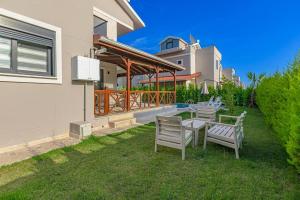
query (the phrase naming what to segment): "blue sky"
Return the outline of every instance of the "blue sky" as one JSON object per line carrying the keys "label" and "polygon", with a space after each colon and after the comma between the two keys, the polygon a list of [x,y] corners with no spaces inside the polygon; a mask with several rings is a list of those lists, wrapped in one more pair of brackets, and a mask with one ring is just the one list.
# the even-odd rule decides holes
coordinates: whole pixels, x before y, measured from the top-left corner
{"label": "blue sky", "polygon": [[146,24],[146,27],[124,36],[118,40],[150,53],[155,53],[159,51],[159,42],[168,35],[183,37],[188,42],[190,33],[200,40],[201,45],[205,46],[213,44],[216,45],[223,55],[222,63],[224,68],[229,67],[234,67],[243,80],[247,83],[246,73],[250,71],[269,74],[279,70],[283,70],[294,58],[300,50],[300,1],[292,0],[218,0],[211,1],[206,0],[131,0],[131,4]]}

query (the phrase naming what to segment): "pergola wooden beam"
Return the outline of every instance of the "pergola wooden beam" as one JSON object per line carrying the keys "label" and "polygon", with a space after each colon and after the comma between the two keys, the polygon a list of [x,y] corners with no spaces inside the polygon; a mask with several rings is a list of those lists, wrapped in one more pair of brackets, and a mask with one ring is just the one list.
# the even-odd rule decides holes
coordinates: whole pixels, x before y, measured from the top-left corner
{"label": "pergola wooden beam", "polygon": [[[172,74],[174,78],[174,82],[175,100],[176,98],[176,70],[183,70],[184,68],[180,66],[152,55],[140,51],[114,41],[112,41],[98,36],[94,38],[94,46],[97,48],[104,48],[107,50],[104,52],[99,52],[97,56],[101,61],[114,64],[124,69],[127,73],[122,73],[117,75],[117,77],[126,77],[126,110],[129,111],[131,110],[130,106],[130,99],[132,83],[133,76],[138,75],[148,75],[149,81],[149,90],[151,90],[151,79],[155,74],[156,78],[155,90],[156,102],[156,106],[159,106],[160,102],[160,95],[159,74],[162,72],[168,72]],[[148,105],[150,102],[148,100]],[[150,98],[150,95],[147,96]]]}

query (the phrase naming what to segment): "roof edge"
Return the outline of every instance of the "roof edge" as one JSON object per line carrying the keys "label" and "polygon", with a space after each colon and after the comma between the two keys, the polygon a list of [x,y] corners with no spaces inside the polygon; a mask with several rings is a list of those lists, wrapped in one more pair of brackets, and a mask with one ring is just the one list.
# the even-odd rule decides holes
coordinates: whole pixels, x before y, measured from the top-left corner
{"label": "roof edge", "polygon": [[129,3],[128,0],[117,0],[118,3],[119,1],[119,3],[126,11],[129,15],[134,21],[138,26],[134,28],[137,29],[141,28],[146,27],[145,23],[144,22],[132,7]]}

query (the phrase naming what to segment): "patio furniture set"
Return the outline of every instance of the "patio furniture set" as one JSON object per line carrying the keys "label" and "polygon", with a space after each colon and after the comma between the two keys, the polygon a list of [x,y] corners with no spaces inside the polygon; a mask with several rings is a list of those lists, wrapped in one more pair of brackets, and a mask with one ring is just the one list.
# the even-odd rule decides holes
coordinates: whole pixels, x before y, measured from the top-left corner
{"label": "patio furniture set", "polygon": [[[157,145],[166,146],[172,148],[180,149],[182,152],[182,160],[185,160],[185,152],[186,146],[192,142],[192,146],[194,147],[198,145],[199,135],[199,131],[205,128],[205,133],[203,147],[205,151],[208,142],[211,142],[231,148],[235,149],[236,159],[239,159],[239,149],[242,148],[242,144],[244,137],[243,122],[246,115],[245,111],[239,116],[219,115],[219,122],[216,122],[216,109],[212,106],[206,105],[208,106],[201,106],[196,109],[191,111],[191,119],[186,120],[182,120],[182,117],[178,116],[156,116],[156,131],[155,148],[155,152],[157,152]],[[225,118],[232,119],[236,122],[234,124],[222,123]],[[195,118],[193,117],[194,113],[197,114]]]}

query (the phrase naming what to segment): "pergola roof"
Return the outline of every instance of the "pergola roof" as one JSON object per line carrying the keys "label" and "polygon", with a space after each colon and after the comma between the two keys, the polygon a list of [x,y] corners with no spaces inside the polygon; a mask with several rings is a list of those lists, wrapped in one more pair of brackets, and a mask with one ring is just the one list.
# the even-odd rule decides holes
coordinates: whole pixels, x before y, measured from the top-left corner
{"label": "pergola roof", "polygon": [[[102,36],[96,35],[94,37],[94,47],[100,49],[104,49],[106,50],[100,53],[95,55],[100,58],[101,61],[115,64],[126,70],[126,62],[130,61],[132,63],[131,72],[132,75],[141,75],[154,73],[157,68],[159,68],[160,72],[169,72],[173,73],[176,71],[181,71],[185,69],[183,66],[170,62],[166,60],[150,54],[142,51],[121,43],[114,41]],[[125,74],[121,74],[118,76],[125,76]]]}
{"label": "pergola roof", "polygon": [[[199,72],[196,73],[183,75],[176,75],[176,80],[179,81],[184,81],[191,80],[197,78],[199,78],[201,75],[201,73]],[[158,79],[159,82],[168,82],[173,81],[174,78],[171,76],[160,76]],[[150,78],[150,83],[147,79],[139,81],[140,84],[142,84],[155,83],[157,79],[153,78],[151,80]]]}

